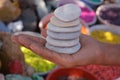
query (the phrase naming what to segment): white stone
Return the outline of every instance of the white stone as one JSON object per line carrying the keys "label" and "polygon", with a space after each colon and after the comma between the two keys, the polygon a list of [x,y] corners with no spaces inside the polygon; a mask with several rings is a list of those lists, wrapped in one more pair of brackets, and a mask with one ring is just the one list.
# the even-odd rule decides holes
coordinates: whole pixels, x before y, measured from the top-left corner
{"label": "white stone", "polygon": [[68,54],[72,54],[75,53],[80,49],[81,45],[79,44],[76,45],[71,47],[59,47],[53,46],[47,43],[45,46],[47,46],[45,47],[56,52]]}
{"label": "white stone", "polygon": [[49,30],[47,30],[47,35],[48,35],[53,38],[56,39],[74,39],[79,37],[80,35],[80,31],[74,32],[53,32]]}
{"label": "white stone", "polygon": [[73,46],[79,43],[79,38],[68,40],[62,40],[54,39],[49,36],[48,35],[46,39],[47,43],[48,43],[54,46],[64,47],[68,47]]}
{"label": "white stone", "polygon": [[55,16],[59,19],[63,21],[72,21],[78,18],[79,18],[80,14],[81,14],[81,10],[79,6],[75,4],[69,3],[70,4],[66,4],[62,6],[57,8],[54,12]]}
{"label": "white stone", "polygon": [[73,21],[69,21],[69,22],[62,21],[56,17],[54,15],[52,18],[51,16],[50,22],[54,25],[60,27],[69,27],[76,26],[80,24],[80,19],[78,18]]}
{"label": "white stone", "polygon": [[54,25],[50,23],[48,23],[48,30],[50,30],[54,32],[73,32],[80,31],[80,30],[82,26],[80,23],[78,26],[77,26],[65,28],[62,28]]}

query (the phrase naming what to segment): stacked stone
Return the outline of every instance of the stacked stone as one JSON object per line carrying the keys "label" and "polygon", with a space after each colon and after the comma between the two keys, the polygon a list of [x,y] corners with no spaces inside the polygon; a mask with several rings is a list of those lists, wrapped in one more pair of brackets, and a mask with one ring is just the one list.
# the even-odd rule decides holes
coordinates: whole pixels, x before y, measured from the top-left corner
{"label": "stacked stone", "polygon": [[46,39],[47,43],[46,42],[46,47],[51,50],[61,53],[71,54],[76,52],[80,49],[81,45],[79,41],[80,32],[81,26],[79,18],[81,11],[79,7],[80,6],[78,6],[74,4],[70,3],[71,4],[67,4],[63,6],[57,8],[54,12],[54,16],[52,16],[52,19],[51,17],[49,24],[48,22],[48,26],[47,35],[48,35]]}

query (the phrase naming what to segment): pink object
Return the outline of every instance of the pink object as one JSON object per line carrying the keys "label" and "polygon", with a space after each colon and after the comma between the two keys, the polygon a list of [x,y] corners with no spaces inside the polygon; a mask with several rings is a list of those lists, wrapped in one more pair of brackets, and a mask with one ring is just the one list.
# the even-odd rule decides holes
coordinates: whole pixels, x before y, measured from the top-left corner
{"label": "pink object", "polygon": [[87,65],[89,66],[80,67],[81,69],[86,71],[90,73],[95,76],[98,80],[115,80],[120,77],[120,66],[109,66],[95,65]]}
{"label": "pink object", "polygon": [[96,15],[95,12],[90,10],[89,8],[85,7],[81,7],[82,12],[80,18],[83,20],[87,23],[91,25],[92,23],[90,22],[93,22],[95,18]]}
{"label": "pink object", "polygon": [[85,22],[87,23],[85,24],[91,25],[95,23],[96,21],[96,14],[94,10],[81,1],[77,1],[77,3],[80,7],[82,12],[80,16],[81,19]]}
{"label": "pink object", "polygon": [[22,63],[18,60],[14,60],[10,61],[10,63],[8,65],[8,67],[9,73],[14,74],[23,74],[23,67]]}
{"label": "pink object", "polygon": [[5,80],[4,75],[2,74],[0,74],[0,80]]}

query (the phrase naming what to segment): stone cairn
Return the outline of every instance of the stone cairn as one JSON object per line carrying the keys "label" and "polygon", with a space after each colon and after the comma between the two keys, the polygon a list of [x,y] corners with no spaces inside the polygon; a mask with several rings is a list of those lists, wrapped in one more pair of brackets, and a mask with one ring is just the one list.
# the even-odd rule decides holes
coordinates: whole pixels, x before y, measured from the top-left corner
{"label": "stone cairn", "polygon": [[67,4],[57,8],[54,12],[54,16],[52,16],[49,23],[48,22],[48,26],[47,35],[48,35],[46,39],[47,42],[45,46],[49,49],[57,52],[60,53],[72,54],[76,52],[80,49],[81,45],[79,41],[80,34],[80,30],[82,26],[80,22],[79,16],[80,16],[81,11],[80,7],[74,4],[70,3],[68,4]]}

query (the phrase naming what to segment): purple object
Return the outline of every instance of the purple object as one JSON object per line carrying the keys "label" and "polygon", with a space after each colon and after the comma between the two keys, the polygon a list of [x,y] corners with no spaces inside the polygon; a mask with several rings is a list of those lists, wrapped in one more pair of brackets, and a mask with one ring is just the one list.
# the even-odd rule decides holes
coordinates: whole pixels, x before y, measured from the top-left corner
{"label": "purple object", "polygon": [[106,21],[111,24],[118,26],[120,26],[120,8],[109,8],[105,10],[101,10],[100,15],[101,18],[105,21]]}

